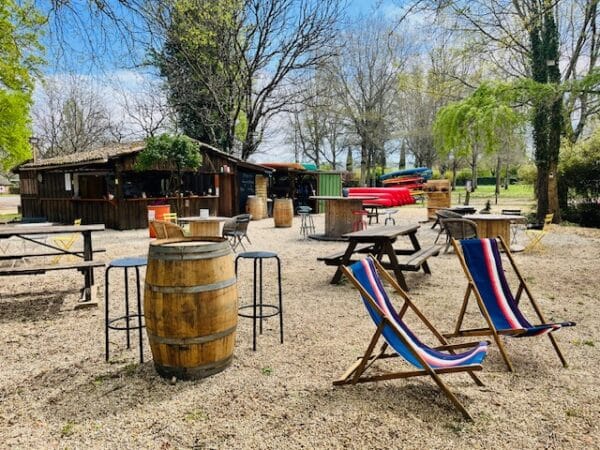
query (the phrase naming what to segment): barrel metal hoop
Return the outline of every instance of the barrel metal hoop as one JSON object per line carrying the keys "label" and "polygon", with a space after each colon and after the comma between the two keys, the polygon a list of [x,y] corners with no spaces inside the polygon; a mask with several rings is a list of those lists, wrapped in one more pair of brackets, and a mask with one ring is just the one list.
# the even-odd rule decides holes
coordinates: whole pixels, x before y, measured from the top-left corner
{"label": "barrel metal hoop", "polygon": [[164,248],[151,248],[149,252],[149,257],[151,260],[168,261],[180,261],[208,259],[212,259],[225,256],[231,254],[231,249],[228,243],[228,247],[216,250],[206,251],[186,252],[178,251],[166,252]]}
{"label": "barrel metal hoop", "polygon": [[222,331],[213,334],[189,338],[173,338],[155,335],[147,329],[149,341],[153,343],[169,345],[188,345],[201,344],[217,340],[228,336],[235,332],[237,326],[234,326]]}
{"label": "barrel metal hoop", "polygon": [[234,277],[225,280],[210,284],[187,286],[158,286],[145,282],[145,287],[151,291],[154,292],[166,294],[192,294],[213,291],[229,287],[236,284],[236,278]]}
{"label": "barrel metal hoop", "polygon": [[155,362],[155,366],[157,371],[161,376],[169,378],[174,377],[181,379],[195,379],[208,377],[224,370],[231,362],[233,358],[233,354],[226,358],[213,362],[193,367],[181,367],[169,366]]}

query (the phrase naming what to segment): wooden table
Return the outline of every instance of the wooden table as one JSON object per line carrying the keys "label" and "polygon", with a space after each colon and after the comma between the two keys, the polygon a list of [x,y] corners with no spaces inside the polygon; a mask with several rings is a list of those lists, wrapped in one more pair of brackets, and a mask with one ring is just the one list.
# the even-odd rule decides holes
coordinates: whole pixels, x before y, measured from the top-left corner
{"label": "wooden table", "polygon": [[352,232],[353,228],[353,224],[357,217],[351,211],[363,210],[363,201],[376,199],[378,197],[372,196],[356,196],[352,197],[334,196],[311,196],[310,199],[326,201],[325,220],[325,232],[324,236],[330,238],[339,238],[346,233]]}
{"label": "wooden table", "polygon": [[480,238],[491,238],[501,236],[508,245],[511,241],[510,228],[511,223],[517,223],[526,221],[525,216],[515,215],[487,214],[469,214],[462,217],[474,221],[477,225],[477,233]]}
{"label": "wooden table", "polygon": [[[393,271],[399,284],[403,289],[409,290],[402,271],[417,271],[421,269],[427,274],[431,274],[427,261],[429,257],[438,255],[441,247],[436,245],[426,248],[421,248],[416,235],[419,225],[411,225],[407,226],[385,226],[343,234],[348,240],[347,250],[317,259],[323,261],[328,265],[338,265],[336,272],[331,280],[331,284],[336,284],[340,281],[342,274],[341,265],[350,265],[358,259],[351,259],[353,255],[359,253],[371,253],[380,261],[385,268]],[[408,236],[411,243],[411,248],[401,249],[396,249],[392,246],[400,236]],[[398,261],[398,255],[406,255],[406,260]],[[389,261],[381,261],[385,255]]]}
{"label": "wooden table", "polygon": [[[26,258],[45,257],[50,256],[71,255],[82,259],[74,263],[25,265],[11,268],[4,267],[0,268],[0,276],[42,274],[46,271],[76,269],[83,273],[85,280],[85,286],[82,293],[82,298],[86,302],[92,302],[94,280],[92,268],[105,266],[103,262],[93,261],[92,232],[97,231],[103,231],[106,227],[102,224],[95,225],[65,225],[61,226],[35,225],[21,226],[17,225],[5,226],[0,226],[0,239],[15,237],[53,251],[49,252],[27,253],[23,252],[14,254],[0,256],[0,260],[20,260]],[[67,249],[35,239],[35,236],[43,235],[70,234],[81,233],[83,237],[83,250],[81,251]]]}
{"label": "wooden table", "polygon": [[207,217],[194,216],[187,217],[182,217],[178,219],[179,222],[184,223],[190,223],[190,236],[214,236],[221,237],[221,223],[222,223],[232,218],[228,217],[210,216]]}

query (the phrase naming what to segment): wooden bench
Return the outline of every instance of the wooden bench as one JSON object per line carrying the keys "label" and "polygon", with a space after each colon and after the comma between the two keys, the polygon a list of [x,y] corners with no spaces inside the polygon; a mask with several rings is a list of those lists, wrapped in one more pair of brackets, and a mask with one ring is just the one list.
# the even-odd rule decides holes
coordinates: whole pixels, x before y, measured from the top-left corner
{"label": "wooden bench", "polygon": [[[345,254],[345,250],[340,252],[317,258],[318,261],[324,261],[326,265],[332,265],[336,266],[340,265],[342,259]],[[357,245],[353,252],[354,253],[368,253],[373,249],[373,244],[360,244],[362,245]]]}
{"label": "wooden bench", "polygon": [[99,261],[88,260],[90,261],[80,261],[73,263],[49,265],[27,265],[18,267],[0,268],[0,276],[23,275],[43,274],[48,271],[65,270],[75,269],[80,271],[84,276],[85,283],[82,292],[81,301],[80,306],[87,304],[92,305],[96,304],[92,302],[93,292],[93,268],[98,267],[104,267],[106,263]]}
{"label": "wooden bench", "polygon": [[[36,253],[24,254],[0,255],[0,261],[5,260],[15,260],[28,258],[39,257],[59,256],[75,255],[79,255],[79,256],[83,255],[83,251],[70,251],[66,252],[56,252]],[[106,249],[98,249],[93,251],[93,253],[97,253],[106,252]]]}
{"label": "wooden bench", "polygon": [[86,271],[95,267],[103,267],[106,263],[99,261],[81,261],[77,263],[49,265],[29,265],[17,267],[4,268],[0,268],[0,276],[15,275],[19,275],[42,274],[48,271],[76,269],[82,271]]}
{"label": "wooden bench", "polygon": [[430,270],[427,264],[427,259],[433,256],[437,256],[441,250],[442,246],[438,245],[433,245],[426,248],[422,248],[415,252],[409,255],[407,259],[399,262],[399,266],[401,270],[412,271],[417,271],[423,268],[426,273],[431,274]]}

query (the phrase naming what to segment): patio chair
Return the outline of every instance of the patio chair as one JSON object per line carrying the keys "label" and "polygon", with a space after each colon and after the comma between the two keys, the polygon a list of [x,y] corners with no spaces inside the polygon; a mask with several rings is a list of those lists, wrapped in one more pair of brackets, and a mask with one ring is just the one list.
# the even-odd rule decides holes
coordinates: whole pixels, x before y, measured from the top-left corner
{"label": "patio chair", "polygon": [[[481,342],[450,345],[425,317],[393,278],[374,257],[370,256],[347,267],[342,265],[343,272],[359,291],[365,306],[377,328],[364,355],[359,358],[333,385],[341,385],[429,375],[465,418],[472,420],[471,416],[454,394],[448,389],[440,377],[442,373],[467,372],[478,386],[484,385],[473,372],[481,369],[481,363],[486,355],[489,342]],[[400,356],[417,369],[414,370],[366,376],[364,374],[377,360]],[[405,323],[404,316],[409,307],[442,345],[435,347],[429,347],[417,338]],[[405,302],[398,311],[394,308],[383,287],[382,278],[389,283]],[[373,353],[378,341],[382,335],[385,341],[377,354]],[[464,352],[456,354],[455,349],[468,349]],[[390,346],[394,353],[385,353]]]}
{"label": "patio chair", "polygon": [[477,224],[470,220],[462,218],[440,218],[442,230],[446,232],[446,246],[443,253],[446,253],[451,245],[451,239],[455,239],[459,240],[466,239],[473,239],[478,237],[477,228]]}
{"label": "patio chair", "polygon": [[222,235],[229,239],[232,249],[235,252],[238,246],[241,246],[244,251],[246,251],[243,241],[244,237],[248,242],[250,244],[252,244],[247,234],[248,225],[252,218],[252,214],[241,214],[236,216],[235,216],[230,220],[224,223]]}
{"label": "patio chair", "polygon": [[[448,210],[444,209],[440,209],[435,212],[436,220],[432,226],[431,229],[435,228],[436,225],[439,225],[440,230],[439,231],[434,242],[436,244],[440,237],[445,231],[443,226],[440,221],[444,219],[455,218],[462,218],[461,214]],[[449,238],[446,232],[446,241],[449,242]]]}
{"label": "patio chair", "polygon": [[[498,242],[495,238],[464,240],[460,241],[460,246],[454,239],[452,242],[468,281],[467,288],[454,332],[444,336],[448,337],[463,336],[480,336],[491,335],[496,343],[509,370],[514,371],[513,366],[507,354],[500,336],[523,337],[537,336],[547,334],[563,366],[568,366],[554,337],[551,333],[567,326],[574,326],[575,322],[548,323],[542,313],[523,277],[518,269],[507,245],[500,236],[499,241],[519,282],[515,297],[512,293],[505,276],[499,249]],[[472,329],[462,329],[463,321],[471,294],[475,296],[477,303],[487,323],[487,327]],[[524,291],[527,295],[533,308],[541,323],[533,326],[525,317],[520,308],[519,302]]]}
{"label": "patio chair", "polygon": [[548,233],[550,225],[552,224],[554,214],[550,213],[545,215],[545,219],[541,229],[529,228],[526,231],[526,235],[529,239],[529,243],[525,247],[524,251],[531,251],[536,249],[541,250],[545,249],[541,242],[545,235]]}
{"label": "patio chair", "polygon": [[[81,234],[79,233],[74,233],[69,235],[53,237],[52,240],[55,246],[56,246],[63,250],[69,251],[73,245],[78,239]],[[51,261],[51,264],[57,264],[64,255],[60,254],[55,256]],[[81,225],[82,219],[75,219],[73,225],[77,226]],[[70,259],[75,258],[71,255],[68,255]]]}
{"label": "patio chair", "polygon": [[[522,222],[515,221],[511,221],[510,227],[511,233],[511,245],[516,244],[517,242],[517,233],[520,226]],[[521,209],[502,209],[501,212],[502,215],[512,215],[521,216]]]}
{"label": "patio chair", "polygon": [[179,226],[175,224],[168,221],[160,220],[151,220],[149,226],[154,228],[157,239],[161,239],[178,238],[185,236],[184,230]]}

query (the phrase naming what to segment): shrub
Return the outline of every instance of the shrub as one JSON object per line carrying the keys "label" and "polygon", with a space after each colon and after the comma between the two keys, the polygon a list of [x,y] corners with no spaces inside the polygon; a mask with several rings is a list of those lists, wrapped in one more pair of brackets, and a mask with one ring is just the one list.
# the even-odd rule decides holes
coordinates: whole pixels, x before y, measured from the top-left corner
{"label": "shrub", "polygon": [[463,186],[465,185],[466,181],[473,179],[472,178],[471,170],[467,168],[464,168],[457,172],[456,179],[456,185],[458,186],[462,185]]}
{"label": "shrub", "polygon": [[517,171],[517,175],[520,181],[526,184],[535,184],[537,179],[537,167],[533,164],[525,164],[527,165],[520,166]]}

